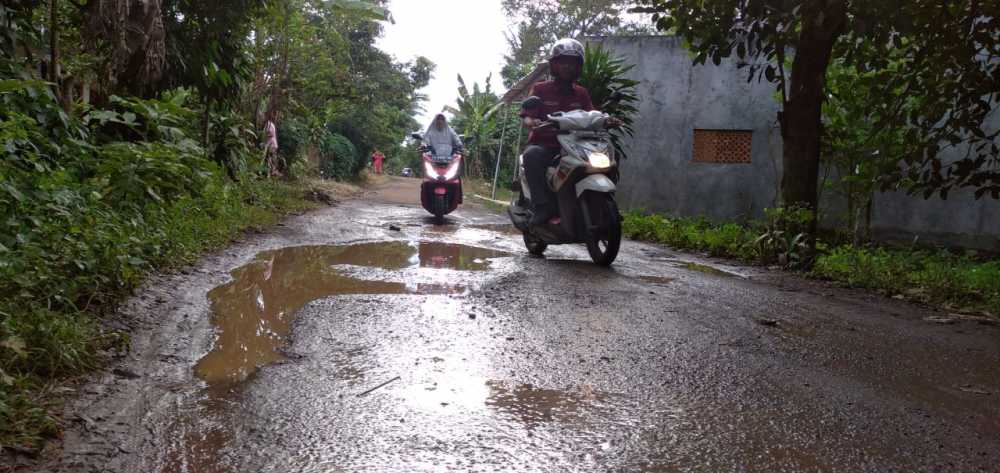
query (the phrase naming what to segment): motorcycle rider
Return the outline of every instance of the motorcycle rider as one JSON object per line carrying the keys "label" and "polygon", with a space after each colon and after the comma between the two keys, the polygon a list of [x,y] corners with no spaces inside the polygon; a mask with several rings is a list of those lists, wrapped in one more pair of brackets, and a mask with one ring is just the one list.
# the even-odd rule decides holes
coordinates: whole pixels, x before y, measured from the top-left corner
{"label": "motorcycle rider", "polygon": [[[521,114],[525,126],[532,129],[528,139],[528,145],[523,154],[524,171],[531,195],[532,215],[530,225],[543,224],[558,214],[558,209],[546,180],[546,170],[561,150],[557,137],[557,129],[549,127],[536,129],[551,113],[577,110],[590,111],[594,109],[588,90],[575,82],[580,78],[584,62],[584,47],[580,42],[566,37],[556,42],[549,57],[550,72],[554,80],[541,82],[534,85],[530,95],[541,98],[541,106],[522,110]],[[614,126],[618,121],[613,119],[608,122]]]}
{"label": "motorcycle rider", "polygon": [[454,153],[462,151],[464,147],[460,138],[448,124],[446,117],[442,114],[437,114],[432,123],[428,128],[423,138],[426,143],[431,147],[436,158],[451,158]]}

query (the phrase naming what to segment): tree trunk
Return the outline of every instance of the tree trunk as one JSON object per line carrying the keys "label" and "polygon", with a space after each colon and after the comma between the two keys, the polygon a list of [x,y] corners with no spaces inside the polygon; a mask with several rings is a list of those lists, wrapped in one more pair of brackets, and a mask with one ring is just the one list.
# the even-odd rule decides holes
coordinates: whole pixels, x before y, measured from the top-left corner
{"label": "tree trunk", "polygon": [[50,19],[49,31],[50,53],[50,58],[49,81],[54,84],[54,90],[56,91],[57,97],[61,97],[59,85],[59,71],[58,22],[58,0],[50,0]]}
{"label": "tree trunk", "polygon": [[[802,30],[796,47],[791,75],[789,96],[781,118],[783,141],[783,172],[781,188],[783,206],[799,204],[807,206],[815,212],[818,207],[818,189],[821,134],[821,114],[825,90],[825,76],[833,48],[846,23],[846,4],[844,0],[815,0],[804,5]],[[815,230],[816,222],[814,217],[811,227]]]}

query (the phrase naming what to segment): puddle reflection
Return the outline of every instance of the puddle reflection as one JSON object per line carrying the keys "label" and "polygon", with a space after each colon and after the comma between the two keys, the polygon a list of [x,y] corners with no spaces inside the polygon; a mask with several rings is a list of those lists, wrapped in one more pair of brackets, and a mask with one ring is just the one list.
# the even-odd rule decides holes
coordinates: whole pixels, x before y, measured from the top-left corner
{"label": "puddle reflection", "polygon": [[434,243],[379,242],[347,246],[314,246],[289,248],[261,253],[255,262],[233,271],[233,281],[209,292],[214,322],[219,334],[213,349],[196,366],[197,375],[212,385],[225,387],[245,380],[259,367],[283,359],[279,351],[290,331],[294,314],[309,302],[336,295],[367,294],[415,294],[442,295],[463,293],[468,289],[462,284],[441,284],[361,279],[337,270],[338,264],[398,271],[411,268],[426,268],[481,271],[489,268],[491,258],[509,256],[503,252],[461,245]]}
{"label": "puddle reflection", "polygon": [[513,417],[530,428],[540,424],[556,421],[565,422],[574,420],[586,410],[595,408],[608,397],[589,386],[585,386],[576,391],[567,391],[539,388],[529,384],[514,385],[499,381],[490,381],[486,383],[490,392],[485,404],[499,413]]}

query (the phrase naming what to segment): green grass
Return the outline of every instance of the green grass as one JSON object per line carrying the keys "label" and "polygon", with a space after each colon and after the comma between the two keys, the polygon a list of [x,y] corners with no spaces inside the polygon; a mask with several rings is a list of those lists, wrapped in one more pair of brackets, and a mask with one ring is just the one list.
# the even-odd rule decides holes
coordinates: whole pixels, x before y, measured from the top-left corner
{"label": "green grass", "polygon": [[[48,386],[62,378],[77,375],[100,365],[99,350],[127,346],[127,335],[104,332],[98,319],[137,286],[150,271],[174,268],[191,263],[206,251],[225,246],[246,229],[270,227],[287,213],[303,211],[316,205],[303,199],[305,189],[297,184],[267,181],[252,181],[242,185],[213,185],[198,197],[183,197],[164,207],[150,207],[140,215],[124,215],[111,211],[94,212],[86,228],[47,228],[47,234],[73,233],[74,238],[42,238],[33,252],[14,255],[18,264],[34,270],[0,282],[16,295],[0,300],[0,445],[13,445],[30,450],[41,447],[44,438],[58,434],[59,424],[53,413],[52,397],[43,395]],[[50,295],[46,302],[39,294]],[[70,219],[66,225],[78,225]],[[142,220],[127,225],[128,220]]]}
{"label": "green grass", "polygon": [[[478,179],[464,179],[464,185],[468,188],[467,192],[474,193],[484,197],[491,198],[492,194],[492,182],[490,181]],[[509,202],[513,196],[513,191],[506,187],[505,182],[501,181],[498,184],[495,200]]]}
{"label": "green grass", "polygon": [[902,295],[907,298],[955,310],[1000,315],[1000,261],[986,261],[942,251],[936,252],[918,249],[862,248],[848,246],[839,246],[821,255],[811,271],[814,276],[843,283],[850,286],[870,289],[889,295]]}
{"label": "green grass", "polygon": [[[857,247],[848,245],[830,246],[818,241],[816,254],[807,260],[813,265],[800,267],[810,276],[837,282],[846,286],[864,288],[892,296],[901,295],[905,298],[953,310],[1000,315],[1000,261],[978,259],[970,256],[916,248]],[[704,219],[686,218],[668,218],[663,216],[628,213],[623,224],[623,232],[628,238],[665,244],[676,248],[706,252],[713,256],[735,258],[747,262],[774,262],[769,249],[760,243],[760,235],[768,230],[765,224],[756,222],[746,226],[732,223],[714,224]]]}
{"label": "green grass", "polygon": [[623,230],[624,235],[629,238],[660,243],[679,248],[706,252],[713,256],[736,258],[747,261],[753,261],[756,255],[752,245],[757,236],[751,229],[737,224],[714,224],[703,218],[669,218],[659,215],[646,215],[633,212],[625,215]]}

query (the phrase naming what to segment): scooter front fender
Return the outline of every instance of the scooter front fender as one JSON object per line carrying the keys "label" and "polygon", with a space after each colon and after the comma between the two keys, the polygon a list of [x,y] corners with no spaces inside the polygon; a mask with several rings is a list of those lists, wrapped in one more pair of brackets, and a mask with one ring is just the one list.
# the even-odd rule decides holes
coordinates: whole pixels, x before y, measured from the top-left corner
{"label": "scooter front fender", "polygon": [[579,199],[585,191],[593,191],[603,193],[610,193],[615,192],[616,186],[614,182],[604,174],[591,174],[575,184],[576,195]]}

